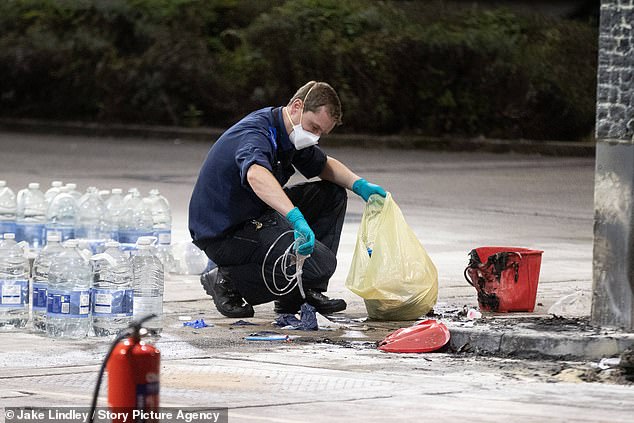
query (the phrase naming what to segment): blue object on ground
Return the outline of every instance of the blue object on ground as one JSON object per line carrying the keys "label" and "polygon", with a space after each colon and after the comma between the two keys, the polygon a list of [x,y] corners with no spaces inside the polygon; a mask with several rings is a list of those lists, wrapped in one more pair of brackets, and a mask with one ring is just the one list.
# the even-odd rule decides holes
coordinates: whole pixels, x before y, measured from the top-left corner
{"label": "blue object on ground", "polygon": [[257,336],[251,335],[253,336],[248,336],[244,338],[245,340],[254,341],[287,341],[290,339],[288,335],[275,335]]}
{"label": "blue object on ground", "polygon": [[201,318],[201,319],[183,323],[183,326],[188,326],[197,329],[202,328],[210,326],[209,325],[205,323],[204,319]]}
{"label": "blue object on ground", "polygon": [[318,330],[318,326],[315,307],[307,303],[303,303],[300,309],[300,319],[297,319],[296,315],[292,314],[279,314],[275,321],[276,325],[287,329],[298,330]]}

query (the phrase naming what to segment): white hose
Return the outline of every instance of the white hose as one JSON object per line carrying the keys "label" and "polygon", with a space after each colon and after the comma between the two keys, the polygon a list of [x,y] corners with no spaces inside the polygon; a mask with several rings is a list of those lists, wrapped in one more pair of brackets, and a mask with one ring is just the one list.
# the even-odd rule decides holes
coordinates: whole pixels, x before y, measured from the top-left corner
{"label": "white hose", "polygon": [[[283,237],[288,234],[294,234],[292,229],[281,234],[272,244],[266,254],[261,267],[261,275],[267,289],[274,295],[279,296],[283,296],[288,294],[298,285],[300,293],[304,299],[305,295],[302,283],[302,269],[304,261],[308,257],[297,253],[292,252],[304,241],[300,238],[296,239],[289,245],[281,256],[276,259],[272,269],[272,281],[271,285],[267,280],[265,272],[265,265],[272,250]],[[282,273],[287,283],[283,287],[278,286],[276,279],[275,270],[279,264]],[[295,263],[295,273],[287,273],[287,269],[291,267]],[[294,263],[291,259],[295,259]]]}

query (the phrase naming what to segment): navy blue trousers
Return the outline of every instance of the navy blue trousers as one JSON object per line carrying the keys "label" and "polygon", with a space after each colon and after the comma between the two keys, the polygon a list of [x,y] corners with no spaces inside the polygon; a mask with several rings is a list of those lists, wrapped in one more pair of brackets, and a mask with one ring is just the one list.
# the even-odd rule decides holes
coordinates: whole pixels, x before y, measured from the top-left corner
{"label": "navy blue trousers", "polygon": [[[276,211],[269,209],[257,219],[245,223],[219,240],[211,241],[205,249],[207,256],[218,265],[219,271],[225,280],[229,281],[250,305],[255,305],[277,300],[290,303],[301,303],[298,288],[283,297],[277,296],[268,290],[263,280],[262,269],[264,262],[264,276],[271,284],[274,272],[277,285],[282,286],[286,284],[280,265],[275,266],[275,262],[284,252],[294,240],[293,229],[290,223]],[[316,181],[292,186],[284,189],[293,203],[301,211],[315,235],[316,239],[314,251],[303,265],[302,281],[304,288],[323,292],[327,290],[329,280],[336,268],[336,256],[347,205],[347,194],[345,189],[328,181]],[[295,272],[294,264],[286,272],[290,274]],[[281,236],[279,240],[271,250],[272,244]]]}

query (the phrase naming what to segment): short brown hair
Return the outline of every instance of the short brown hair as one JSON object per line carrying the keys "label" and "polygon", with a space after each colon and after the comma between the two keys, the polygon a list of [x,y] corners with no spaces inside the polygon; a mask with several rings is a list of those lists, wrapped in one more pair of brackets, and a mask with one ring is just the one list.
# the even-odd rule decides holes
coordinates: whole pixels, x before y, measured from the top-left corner
{"label": "short brown hair", "polygon": [[[342,121],[342,109],[340,100],[335,90],[328,83],[324,82],[310,81],[297,90],[289,102],[289,106],[294,100],[299,99],[304,102],[304,110],[316,113],[321,106],[325,106],[328,113],[333,119],[337,125],[341,125]],[[310,90],[310,96],[306,97]]]}

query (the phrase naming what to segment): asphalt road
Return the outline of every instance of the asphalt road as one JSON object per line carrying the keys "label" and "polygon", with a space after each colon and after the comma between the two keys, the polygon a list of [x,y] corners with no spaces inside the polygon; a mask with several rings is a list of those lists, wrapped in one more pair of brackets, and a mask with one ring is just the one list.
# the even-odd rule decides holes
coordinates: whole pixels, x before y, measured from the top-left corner
{"label": "asphalt road", "polygon": [[[466,301],[473,297],[461,275],[467,261],[467,253],[473,248],[488,245],[504,245],[544,250],[539,301],[545,308],[572,289],[590,290],[591,276],[594,158],[559,158],[534,155],[437,152],[414,150],[380,150],[345,148],[328,148],[326,152],[347,164],[353,171],[371,181],[382,185],[391,193],[439,269],[441,301],[463,295]],[[101,189],[138,187],[144,195],[155,186],[167,197],[174,210],[174,242],[189,240],[187,228],[187,205],[198,171],[210,145],[205,143],[179,140],[121,139],[32,135],[17,133],[0,133],[1,156],[0,175],[10,186],[20,188],[35,180],[47,189],[53,179],[77,183],[80,190],[92,185]],[[347,272],[364,203],[350,192],[348,212],[333,289],[346,293],[342,286]]]}

